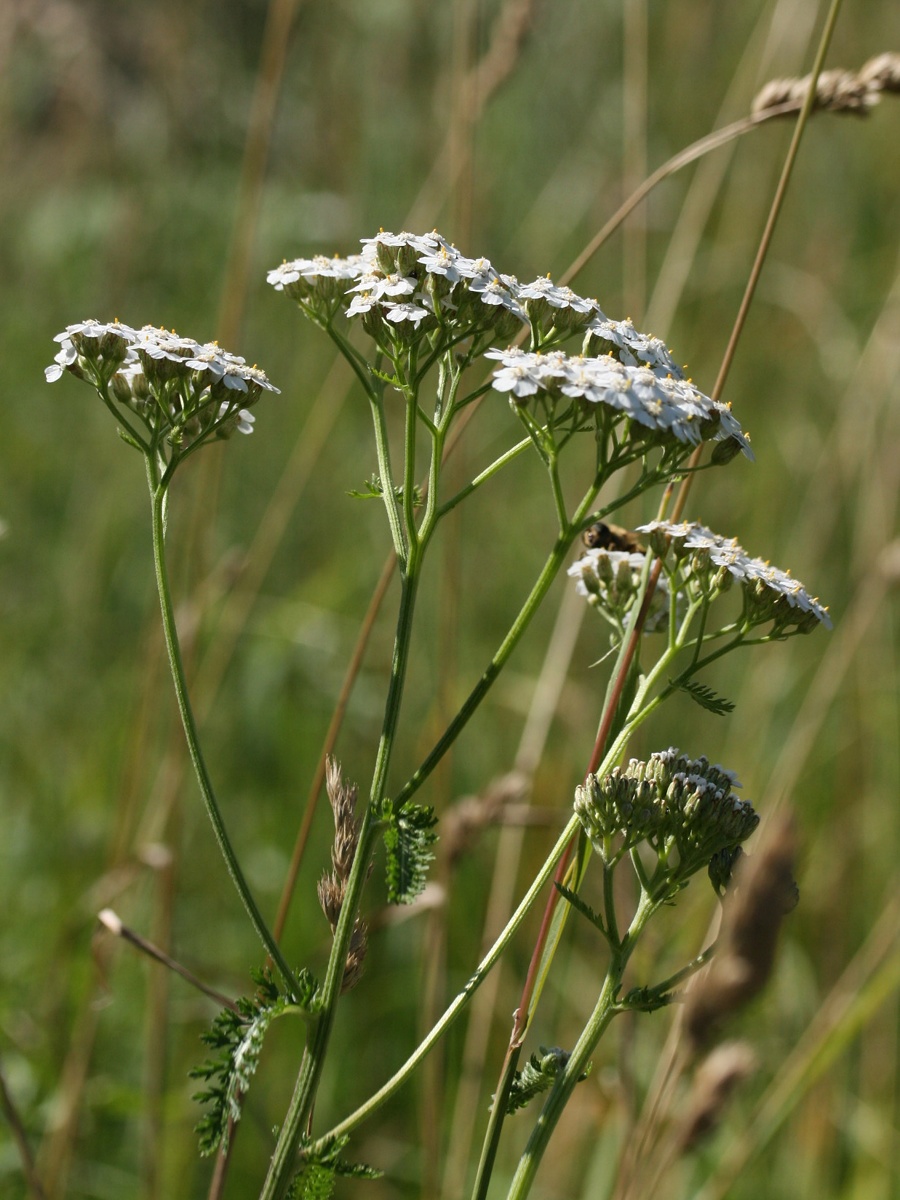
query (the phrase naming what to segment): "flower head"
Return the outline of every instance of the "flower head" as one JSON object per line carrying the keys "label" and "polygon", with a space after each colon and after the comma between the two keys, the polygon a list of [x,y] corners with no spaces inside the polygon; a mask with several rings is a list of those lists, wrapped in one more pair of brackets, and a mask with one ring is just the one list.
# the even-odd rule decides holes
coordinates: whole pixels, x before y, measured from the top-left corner
{"label": "flower head", "polygon": [[663,340],[637,331],[629,318],[622,321],[610,320],[600,314],[586,326],[585,351],[591,350],[603,354],[609,353],[627,366],[647,366],[657,374],[681,380],[685,377]]}
{"label": "flower head", "polygon": [[[249,410],[265,392],[279,392],[262,370],[212,343],[203,344],[168,330],[147,326],[138,330],[120,323],[85,321],[69,327],[55,339],[62,345],[53,365],[45,370],[47,381],[55,381],[67,370],[93,385],[110,408],[121,414],[130,441],[146,449],[168,446],[174,459],[211,437],[228,437],[234,432],[251,433],[255,419]],[[143,436],[125,415],[136,413],[146,432]]]}
{"label": "flower head", "polygon": [[53,339],[61,344],[53,364],[45,369],[45,378],[49,383],[58,380],[66,370],[80,378],[108,380],[128,356],[130,346],[137,335],[134,329],[117,321],[105,323],[90,319],[67,327]]}
{"label": "flower head", "polygon": [[485,356],[499,360],[501,365],[494,373],[494,390],[510,392],[515,403],[525,403],[531,396],[544,395],[551,404],[562,402],[564,398],[574,401],[584,415],[602,408],[632,422],[632,437],[640,435],[635,426],[651,431],[658,440],[695,446],[706,440],[736,439],[745,455],[753,459],[748,440],[728,407],[706,396],[688,381],[657,374],[650,368],[623,364],[607,355],[599,357],[573,357],[557,352],[550,355],[514,349],[487,351]]}
{"label": "flower head", "polygon": [[654,754],[645,762],[633,759],[623,768],[616,768],[604,775],[590,775],[575,793],[575,809],[590,840],[606,862],[645,840],[658,852],[673,885],[680,885],[689,875],[708,865],[713,857],[740,845],[756,829],[759,819],[751,804],[734,796],[732,790],[740,786],[734,774],[702,757],[693,760],[673,747]]}
{"label": "flower head", "polygon": [[571,288],[554,284],[549,276],[536,278],[532,283],[518,287],[518,299],[524,306],[532,325],[549,332],[554,328],[571,332],[585,326],[592,317],[603,316],[596,301],[579,296]]}
{"label": "flower head", "polygon": [[662,557],[669,556],[681,566],[682,575],[688,585],[703,589],[710,595],[725,590],[734,583],[740,586],[743,595],[746,621],[750,625],[774,622],[773,634],[779,637],[791,632],[808,632],[820,625],[830,629],[832,624],[827,608],[809,594],[800,582],[785,572],[760,559],[749,556],[735,539],[721,537],[698,523],[673,524],[663,521],[655,521],[639,527],[639,532],[646,533],[654,552]]}
{"label": "flower head", "polygon": [[404,340],[432,330],[439,324],[453,325],[456,332],[491,331],[500,338],[511,338],[529,317],[517,297],[518,283],[513,277],[497,273],[487,259],[468,259],[436,231],[424,235],[380,231],[375,237],[362,239],[362,252],[347,259],[317,257],[286,262],[268,273],[268,282],[298,301],[308,314],[326,323],[340,310],[349,318],[360,317],[372,337]]}
{"label": "flower head", "polygon": [[282,264],[267,273],[267,280],[276,290],[284,293],[306,308],[310,314],[326,322],[342,304],[348,284],[360,278],[369,268],[368,260],[361,255],[353,255],[346,258],[317,255],[312,258],[300,258]]}

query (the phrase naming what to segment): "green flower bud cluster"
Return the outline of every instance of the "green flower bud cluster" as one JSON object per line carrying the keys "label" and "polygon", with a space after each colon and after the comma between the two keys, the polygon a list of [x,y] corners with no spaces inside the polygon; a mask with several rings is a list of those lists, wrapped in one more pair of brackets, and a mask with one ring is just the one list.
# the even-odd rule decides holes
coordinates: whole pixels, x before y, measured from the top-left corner
{"label": "green flower bud cluster", "polygon": [[614,768],[611,773],[603,777],[592,774],[575,791],[574,810],[594,848],[605,862],[611,861],[657,832],[662,817],[657,790],[651,781],[645,782],[623,776],[620,768]]}
{"label": "green flower bud cluster", "polygon": [[751,804],[732,795],[732,788],[739,786],[733,774],[701,757],[692,760],[674,748],[653,754],[647,762],[632,759],[625,768],[615,768],[604,776],[592,775],[575,791],[575,810],[594,847],[607,864],[644,841],[653,848],[671,883],[679,887],[691,874],[709,865],[714,856],[733,851],[755,830],[759,819]]}

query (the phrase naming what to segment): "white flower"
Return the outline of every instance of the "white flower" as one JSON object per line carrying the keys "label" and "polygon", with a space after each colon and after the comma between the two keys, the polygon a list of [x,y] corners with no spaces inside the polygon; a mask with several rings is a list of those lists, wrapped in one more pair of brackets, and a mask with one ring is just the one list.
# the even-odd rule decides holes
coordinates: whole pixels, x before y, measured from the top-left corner
{"label": "white flower", "polygon": [[609,345],[618,351],[616,357],[623,363],[630,366],[647,365],[657,374],[670,375],[675,379],[684,379],[683,372],[662,340],[637,331],[629,318],[623,321],[611,320],[600,314],[587,325],[585,348],[589,348],[591,338],[600,341],[602,349]]}
{"label": "white flower", "polygon": [[[641,579],[646,563],[646,555],[642,553],[612,550],[600,547],[588,549],[568,568],[567,575],[576,580],[576,591],[583,597],[615,626],[621,629],[640,592]],[[657,584],[643,628],[644,633],[656,632],[665,628],[669,614],[669,589],[667,580],[662,575]]]}
{"label": "white flower", "polygon": [[360,254],[343,258],[339,256],[331,257],[316,255],[312,259],[300,258],[282,264],[267,273],[267,280],[277,291],[284,291],[300,280],[313,281],[320,279],[334,279],[339,280],[356,279],[368,268],[368,264]]}
{"label": "white flower", "polygon": [[435,252],[426,254],[419,257],[418,262],[428,275],[443,276],[451,286],[457,283],[463,278],[460,268],[462,257],[453,247],[442,243]]}
{"label": "white flower", "polygon": [[404,304],[390,304],[386,309],[385,314],[386,319],[394,324],[410,321],[416,328],[422,320],[430,315],[429,310],[418,305],[410,303]]}
{"label": "white flower", "polygon": [[519,287],[513,276],[496,274],[490,275],[478,274],[469,281],[469,290],[478,295],[484,304],[496,307],[502,307],[524,323],[527,319],[527,314],[515,296]]}
{"label": "white flower", "polygon": [[[238,432],[247,435],[252,433],[256,418],[254,414],[244,408],[231,413],[232,418],[236,418],[236,422],[233,427]],[[229,406],[226,401],[219,406],[218,419],[221,420],[229,416]]]}
{"label": "white flower", "polygon": [[549,277],[540,277],[526,285],[518,285],[516,293],[519,301],[523,303],[533,323],[540,325],[545,323],[558,328],[572,329],[577,325],[582,325],[593,314],[601,314],[597,302],[580,296],[568,287],[554,284]]}
{"label": "white flower", "polygon": [[415,293],[417,284],[415,279],[407,276],[401,276],[395,273],[385,275],[379,272],[366,272],[356,285],[348,289],[347,295],[359,292],[370,293],[374,301],[378,301],[386,297],[410,296]]}
{"label": "white flower", "polygon": [[67,369],[82,376],[85,370],[108,378],[110,370],[126,360],[132,353],[130,348],[137,336],[133,328],[117,321],[105,323],[90,319],[69,326],[53,338],[61,344],[52,364],[44,370],[47,382],[57,381]]}
{"label": "white flower", "polygon": [[637,531],[649,534],[656,550],[671,542],[677,558],[690,551],[695,555],[690,571],[695,577],[705,561],[726,572],[742,587],[751,607],[759,613],[761,620],[771,618],[783,624],[788,624],[778,610],[780,601],[813,619],[805,624],[810,628],[816,622],[830,629],[832,624],[827,608],[809,594],[800,582],[785,572],[760,559],[749,556],[735,539],[723,538],[699,523],[683,523],[676,525],[663,521],[655,521],[639,527]]}
{"label": "white flower", "polygon": [[434,254],[441,246],[450,246],[436,231],[426,235],[417,235],[405,231],[398,234],[381,231],[374,238],[361,239],[363,247],[362,255],[370,265],[370,269],[377,268],[387,274],[398,272],[403,275],[410,274],[420,256]]}
{"label": "white flower", "polygon": [[577,400],[586,406],[604,404],[653,431],[672,436],[682,444],[697,445],[704,440],[735,439],[747,457],[752,458],[748,441],[728,408],[704,395],[691,382],[660,376],[647,367],[628,366],[607,355],[596,358],[568,356],[560,352],[545,354],[515,350],[491,350],[486,356],[500,360],[501,366],[495,373],[493,386],[497,390],[510,392],[522,401],[540,391]]}
{"label": "white flower", "polygon": [[72,341],[65,341],[54,358],[54,362],[45,368],[45,378],[47,382],[54,382],[61,378],[67,368],[71,367],[76,361],[78,356]]}

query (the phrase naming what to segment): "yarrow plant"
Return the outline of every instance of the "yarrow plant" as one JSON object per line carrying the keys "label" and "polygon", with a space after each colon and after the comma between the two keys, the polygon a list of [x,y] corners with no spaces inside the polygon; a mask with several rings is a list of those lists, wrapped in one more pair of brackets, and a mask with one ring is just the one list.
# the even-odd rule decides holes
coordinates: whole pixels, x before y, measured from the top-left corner
{"label": "yarrow plant", "polygon": [[[603,314],[597,302],[543,277],[525,285],[482,258],[468,258],[442,235],[380,232],[352,256],[299,258],[270,270],[267,281],[332,340],[354,370],[372,419],[377,474],[365,490],[383,503],[401,584],[380,740],[362,796],[331,762],[327,781],[336,827],[331,873],[319,882],[319,899],[334,936],[322,982],[288,965],[251,893],[228,835],[199,744],[183,670],[165,559],[165,503],[174,471],[206,441],[251,431],[258,401],[276,390],[262,371],[226,351],[161,330],[86,320],[63,331],[49,381],[69,373],[91,385],[115,418],[123,441],[143,454],[152,503],[153,545],[163,620],[177,698],[199,786],[230,873],[273,967],[257,977],[258,992],[220,1015],[207,1039],[218,1055],[197,1073],[212,1084],[203,1094],[202,1149],[220,1148],[239,1117],[266,1031],[274,1019],[297,1013],[308,1024],[306,1046],[260,1194],[261,1200],[327,1195],[337,1174],[371,1175],[340,1157],[351,1132],[400,1086],[465,1007],[555,873],[548,918],[555,935],[538,945],[491,1112],[473,1196],[485,1196],[505,1117],[547,1093],[507,1195],[526,1197],[543,1153],[576,1083],[586,1077],[599,1039],[618,1012],[653,1010],[671,1001],[701,958],[674,977],[623,990],[625,971],[646,925],[700,872],[708,872],[718,895],[727,894],[740,849],[760,820],[731,771],[670,747],[639,761],[625,758],[631,737],[675,691],[684,691],[709,711],[724,713],[732,706],[699,678],[710,664],[730,651],[831,626],[827,610],[790,576],[695,522],[668,522],[663,513],[620,544],[604,522],[623,505],[655,490],[668,496],[675,481],[752,456],[749,438],[730,407],[697,388],[662,341]],[[606,624],[613,666],[596,750],[571,803],[571,816],[510,921],[464,988],[406,1064],[358,1110],[313,1138],[311,1123],[340,992],[359,982],[367,938],[359,907],[379,836],[387,848],[387,898],[409,904],[423,888],[439,827],[427,796],[427,779],[476,712],[566,563],[575,587]],[[445,516],[529,450],[542,462],[557,530],[529,593],[476,684],[432,748],[395,789],[388,784],[401,719],[418,592],[434,536]],[[593,1012],[573,1048],[544,1050],[517,1072],[518,1049],[538,1017],[537,1000],[568,912],[590,919],[606,946],[606,968]],[[510,443],[494,462],[460,486],[448,487],[443,467],[451,430],[485,402],[508,404]],[[595,913],[579,895],[593,858],[601,879],[602,909]],[[638,898],[629,908],[613,880],[620,869],[632,872]],[[389,430],[401,426],[404,450],[396,462]],[[572,442],[590,447],[589,462],[565,454]],[[572,548],[583,535],[588,548],[572,563]]]}

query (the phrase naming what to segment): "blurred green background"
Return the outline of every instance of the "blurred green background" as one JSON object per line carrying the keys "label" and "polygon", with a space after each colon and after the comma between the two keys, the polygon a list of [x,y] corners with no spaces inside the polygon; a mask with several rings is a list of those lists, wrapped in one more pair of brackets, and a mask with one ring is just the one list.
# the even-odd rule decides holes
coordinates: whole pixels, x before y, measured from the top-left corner
{"label": "blurred green background", "polygon": [[[184,756],[158,628],[143,469],[91,392],[70,380],[44,385],[55,333],[84,316],[164,325],[256,360],[283,392],[260,405],[255,435],[199,456],[174,487],[171,556],[213,777],[263,910],[274,914],[320,747],[361,620],[390,544],[380,506],[348,498],[376,468],[366,408],[325,338],[265,284],[265,269],[300,254],[350,252],[378,229],[433,228],[520,279],[562,271],[643,175],[696,138],[743,114],[765,80],[808,70],[825,9],[809,0],[723,6],[714,0],[524,3],[338,0],[292,4],[7,0],[0,22],[0,334],[6,419],[0,447],[0,854],[0,1063],[52,1198],[205,1197],[212,1165],[196,1158],[189,1067],[204,1056],[198,1040],[213,1005],[96,927],[104,905],[228,994],[245,992],[260,953],[216,853]],[[895,919],[873,950],[869,934],[896,903],[900,777],[896,629],[885,548],[896,537],[900,407],[900,97],[887,97],[868,119],[820,114],[812,121],[725,396],[753,438],[757,461],[700,477],[688,513],[794,573],[831,606],[836,630],[729,659],[708,681],[739,704],[725,721],[677,701],[644,734],[642,752],[673,743],[733,768],[759,807],[787,800],[798,816],[802,904],[789,920],[775,983],[740,1023],[762,1064],[705,1152],[670,1169],[655,1194],[692,1196],[755,1124],[803,1033],[820,1030],[796,1086],[729,1196],[886,1198],[900,1193]],[[704,391],[712,388],[790,137],[791,123],[771,123],[664,183],[573,283],[607,312],[664,337]],[[467,506],[433,553],[395,781],[405,780],[483,668],[553,538],[553,520],[539,464],[522,459]],[[426,1026],[423,996],[439,1011],[476,964],[501,832],[484,829],[456,865],[436,864],[447,902],[399,923],[384,913],[378,873],[366,893],[372,936],[366,978],[342,1004],[317,1114],[320,1129],[355,1106],[402,1062]],[[357,1133],[350,1154],[385,1169],[381,1183],[340,1183],[337,1196],[430,1197],[463,1195],[466,1116],[481,1130],[538,919],[536,913],[505,963],[486,1037],[484,1079],[456,1091],[466,1029],[458,1025],[425,1074]],[[664,1012],[614,1027],[555,1140],[535,1193],[550,1200],[603,1195],[671,1022]],[[484,710],[422,799],[445,810],[510,769],[564,584],[560,583]],[[533,801],[556,829],[589,754],[605,684],[601,623],[586,620],[535,781]],[[226,1196],[255,1196],[302,1049],[300,1026],[273,1030],[237,1142]],[[596,933],[574,920],[535,1030],[535,1043],[570,1045],[593,1005],[603,968]],[[392,637],[391,595],[369,649],[337,748],[348,775],[368,783]],[[321,970],[329,945],[314,886],[329,857],[330,815],[318,812],[285,938],[289,958]],[[828,65],[853,67],[900,44],[897,0],[845,5]],[[654,933],[635,973],[674,970],[700,948],[713,899],[698,883]],[[469,430],[457,461],[460,477],[517,436],[505,404],[490,402]],[[0,1193],[27,1195],[8,1126],[0,1125]],[[544,824],[524,834],[517,896],[555,836]],[[495,1178],[499,1196],[528,1130],[528,1115],[511,1120]],[[859,1011],[834,1010],[835,989],[849,963]],[[651,497],[624,524],[654,515]]]}

